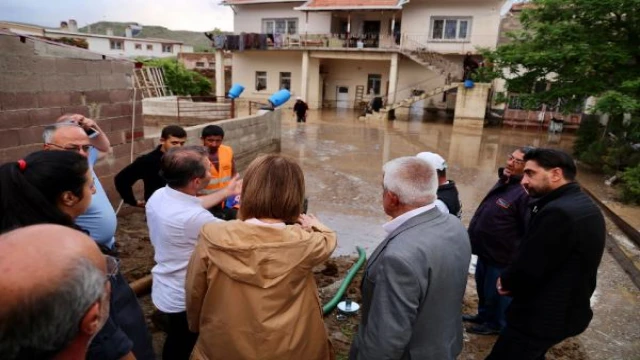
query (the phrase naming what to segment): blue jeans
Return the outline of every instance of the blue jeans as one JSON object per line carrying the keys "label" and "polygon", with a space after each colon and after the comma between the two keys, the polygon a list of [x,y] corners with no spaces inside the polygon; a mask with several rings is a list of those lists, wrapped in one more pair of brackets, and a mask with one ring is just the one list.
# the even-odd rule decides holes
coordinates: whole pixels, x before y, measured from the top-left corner
{"label": "blue jeans", "polygon": [[478,257],[475,274],[476,287],[479,300],[478,305],[478,316],[484,320],[485,325],[495,329],[503,329],[506,325],[506,311],[511,302],[512,298],[507,296],[502,296],[498,294],[496,287],[497,280],[500,276],[504,268],[490,265],[485,261]]}

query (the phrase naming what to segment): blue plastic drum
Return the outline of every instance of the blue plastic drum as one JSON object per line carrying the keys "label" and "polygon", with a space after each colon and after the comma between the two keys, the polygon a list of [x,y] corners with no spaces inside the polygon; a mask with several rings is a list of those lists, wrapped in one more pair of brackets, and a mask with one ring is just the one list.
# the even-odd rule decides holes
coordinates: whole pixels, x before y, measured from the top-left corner
{"label": "blue plastic drum", "polygon": [[239,97],[244,90],[245,89],[242,85],[238,84],[233,84],[229,91],[228,96],[229,98],[234,99]]}
{"label": "blue plastic drum", "polygon": [[464,81],[464,87],[467,88],[473,88],[474,86],[474,84],[473,80],[468,79]]}
{"label": "blue plastic drum", "polygon": [[290,98],[291,97],[291,93],[287,90],[286,89],[282,89],[272,95],[268,100],[273,106],[274,108],[282,105],[287,102]]}

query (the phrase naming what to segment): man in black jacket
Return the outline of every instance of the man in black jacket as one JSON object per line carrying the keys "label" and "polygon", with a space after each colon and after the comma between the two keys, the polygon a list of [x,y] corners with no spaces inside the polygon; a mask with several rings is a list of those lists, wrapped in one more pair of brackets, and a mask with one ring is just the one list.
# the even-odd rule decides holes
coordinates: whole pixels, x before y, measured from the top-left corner
{"label": "man in black jacket", "polygon": [[472,247],[472,252],[478,256],[475,273],[476,286],[478,297],[478,314],[474,316],[464,315],[463,320],[476,323],[466,330],[472,333],[484,335],[496,335],[506,326],[506,311],[511,299],[499,295],[495,287],[496,282],[501,273],[511,262],[515,254],[516,249],[524,234],[527,214],[529,197],[520,183],[524,168],[524,154],[531,149],[524,147],[514,150],[507,158],[506,167],[498,170],[499,179],[479,205],[470,223],[468,230]]}
{"label": "man in black jacket", "polygon": [[448,166],[446,161],[438,154],[431,152],[420,152],[416,156],[432,165],[436,171],[438,180],[437,199],[435,202],[437,208],[444,213],[449,213],[461,219],[462,209],[462,205],[459,196],[458,190],[454,181],[447,179],[447,170]]}
{"label": "man in black jacket", "polygon": [[580,186],[575,182],[576,168],[572,158],[564,152],[550,149],[536,149],[524,156],[526,162],[522,184],[532,197],[537,199],[531,203],[531,217],[525,237],[512,264],[503,272],[497,283],[498,292],[502,295],[510,295],[513,299],[507,314],[507,326],[500,335],[488,359],[543,359],[548,349],[566,338],[580,334],[586,329],[593,315],[590,305],[590,299],[596,287],[597,270],[603,254],[605,239],[605,223],[602,213],[589,197],[581,191]]}
{"label": "man in black jacket", "polygon": [[[160,141],[160,145],[154,150],[137,158],[135,161],[120,171],[114,179],[116,188],[124,202],[132,206],[144,207],[147,201],[156,190],[166,185],[166,181],[159,175],[161,164],[161,158],[171,147],[184,146],[187,139],[187,133],[181,126],[171,125],[162,129]],[[144,200],[137,200],[133,194],[132,187],[138,180],[142,180],[144,185]]]}

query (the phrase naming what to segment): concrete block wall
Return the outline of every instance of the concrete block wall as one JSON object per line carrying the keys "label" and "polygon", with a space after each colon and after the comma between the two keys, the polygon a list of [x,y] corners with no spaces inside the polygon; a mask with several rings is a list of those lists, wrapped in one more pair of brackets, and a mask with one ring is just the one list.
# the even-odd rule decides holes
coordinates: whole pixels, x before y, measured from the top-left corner
{"label": "concrete block wall", "polygon": [[218,103],[210,102],[195,102],[188,99],[180,98],[179,102],[177,96],[169,96],[167,97],[147,98],[142,101],[143,105],[143,113],[145,126],[164,126],[174,124],[184,126],[191,126],[210,122],[213,120],[220,120],[232,118],[232,104],[228,102],[222,102]]}
{"label": "concrete block wall", "polygon": [[111,141],[112,153],[97,164],[95,170],[114,205],[121,200],[114,189],[113,176],[129,163],[131,147],[135,156],[152,149],[153,141],[144,137],[141,97],[134,93],[132,82],[133,63],[109,58],[81,49],[29,39],[5,32],[0,32],[0,107],[0,163],[17,160],[31,152],[42,149],[43,143],[41,135],[44,126],[52,123],[61,115],[68,113],[79,113],[96,120]]}

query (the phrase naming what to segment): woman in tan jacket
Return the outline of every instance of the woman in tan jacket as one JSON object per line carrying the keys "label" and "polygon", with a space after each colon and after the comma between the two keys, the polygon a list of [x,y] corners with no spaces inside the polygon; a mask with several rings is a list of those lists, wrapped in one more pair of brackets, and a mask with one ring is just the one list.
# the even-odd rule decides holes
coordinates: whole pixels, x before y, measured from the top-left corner
{"label": "woman in tan jacket", "polygon": [[262,155],[249,165],[243,180],[242,199],[238,220],[222,223],[209,223],[202,228],[199,240],[188,267],[186,285],[188,322],[191,331],[200,333],[191,359],[216,359],[233,360],[238,359],[308,360],[333,359],[333,353],[324,325],[321,306],[312,268],[324,262],[336,248],[336,234],[311,215],[301,215],[305,187],[303,172],[296,162],[280,155]]}

